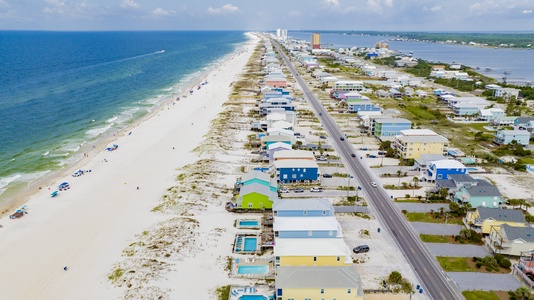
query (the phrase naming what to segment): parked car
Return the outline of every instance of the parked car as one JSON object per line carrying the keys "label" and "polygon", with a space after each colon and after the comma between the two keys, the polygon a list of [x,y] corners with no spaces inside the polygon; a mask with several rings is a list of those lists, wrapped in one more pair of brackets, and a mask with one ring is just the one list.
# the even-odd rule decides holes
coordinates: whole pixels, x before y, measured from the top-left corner
{"label": "parked car", "polygon": [[362,147],[362,148],[359,149],[363,151],[365,151],[369,149],[367,148]]}
{"label": "parked car", "polygon": [[322,113],[319,113],[319,116],[322,116]]}
{"label": "parked car", "polygon": [[371,181],[371,185],[374,187],[377,187],[377,183],[373,181],[372,183]]}
{"label": "parked car", "polygon": [[321,157],[317,158],[317,160],[322,161],[327,161],[327,158],[323,156],[319,156]]}
{"label": "parked car", "polygon": [[370,249],[368,245],[362,245],[355,247],[353,250],[353,252],[358,254],[359,253],[365,253],[369,252]]}
{"label": "parked car", "polygon": [[296,193],[303,193],[304,191],[304,189],[302,188],[297,188],[293,191]]}
{"label": "parked car", "polygon": [[323,176],[322,174],[323,178],[332,178],[333,177],[332,174],[323,174]]}
{"label": "parked car", "polygon": [[355,159],[356,155],[357,154],[352,153],[351,156],[352,157],[354,157]]}
{"label": "parked car", "polygon": [[324,190],[320,187],[314,187],[309,190],[312,192],[321,192]]}
{"label": "parked car", "polygon": [[346,139],[344,137],[340,137],[340,140],[343,141]]}
{"label": "parked car", "polygon": [[318,138],[323,139],[327,139],[327,137],[325,136],[321,136]]}
{"label": "parked car", "polygon": [[285,187],[285,188],[280,189],[280,193],[289,193],[290,192],[289,188]]}
{"label": "parked car", "polygon": [[385,151],[378,151],[378,155],[385,155],[388,153]]}
{"label": "parked car", "polygon": [[367,157],[372,158],[377,158],[377,156],[375,155],[370,155]]}

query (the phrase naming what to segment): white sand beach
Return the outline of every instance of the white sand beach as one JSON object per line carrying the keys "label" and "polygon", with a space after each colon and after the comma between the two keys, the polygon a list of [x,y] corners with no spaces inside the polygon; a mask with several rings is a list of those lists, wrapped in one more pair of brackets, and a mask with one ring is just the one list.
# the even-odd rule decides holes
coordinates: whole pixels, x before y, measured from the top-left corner
{"label": "white sand beach", "polygon": [[[208,83],[188,97],[162,106],[158,112],[132,129],[117,136],[116,140],[110,143],[120,145],[116,151],[110,152],[103,150],[92,154],[79,165],[67,171],[55,181],[31,197],[27,203],[28,214],[17,220],[2,219],[0,233],[0,290],[2,299],[119,299],[124,297],[125,289],[112,284],[108,278],[115,265],[124,259],[123,251],[139,240],[139,235],[167,219],[169,230],[182,230],[192,233],[195,223],[175,225],[168,215],[150,212],[160,203],[168,188],[175,186],[179,168],[199,161],[199,153],[192,152],[203,140],[203,136],[207,134],[212,120],[221,112],[231,90],[231,85],[245,66],[259,40],[254,36],[248,44],[206,77]],[[161,289],[173,289],[173,299],[208,299],[209,290],[225,281],[227,274],[220,272],[231,247],[233,231],[226,229],[235,217],[225,213],[221,205],[206,208],[206,216],[198,216],[207,220],[195,232],[188,249],[183,243],[177,248],[182,254],[182,263],[172,270],[173,274],[160,282]],[[63,181],[69,181],[71,190],[60,192],[56,198],[50,198],[50,191]],[[79,169],[92,171],[80,177],[71,177],[72,172]],[[151,299],[150,294],[131,296],[132,299]],[[198,247],[211,249],[196,255]],[[223,246],[215,244],[222,236]],[[192,261],[185,257],[187,250]],[[194,198],[194,194],[189,193],[189,198]],[[65,272],[63,266],[69,266]]]}

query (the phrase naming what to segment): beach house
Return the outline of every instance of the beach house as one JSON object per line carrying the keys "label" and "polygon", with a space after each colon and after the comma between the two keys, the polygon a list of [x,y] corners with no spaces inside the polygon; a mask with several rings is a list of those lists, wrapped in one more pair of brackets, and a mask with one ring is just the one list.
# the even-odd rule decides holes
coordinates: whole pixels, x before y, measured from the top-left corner
{"label": "beach house", "polygon": [[399,156],[403,159],[417,159],[423,154],[439,154],[446,155],[449,144],[449,140],[429,129],[410,129],[406,130],[401,130],[399,135],[395,135],[394,145]]}
{"label": "beach house", "polygon": [[453,197],[455,201],[461,204],[465,203],[469,203],[473,207],[480,207],[478,206],[493,208],[497,208],[505,202],[502,196],[497,187],[496,187],[487,181],[482,179],[476,179],[476,183],[469,185],[464,185],[460,187]]}
{"label": "beach house", "polygon": [[261,139],[261,145],[263,149],[268,149],[269,145],[280,142],[285,143],[289,145],[293,145],[296,141],[296,139],[294,136],[280,135],[268,135],[266,136],[262,136]]}
{"label": "beach house", "polygon": [[529,144],[531,134],[526,130],[499,130],[496,134],[495,139],[495,143],[505,145],[511,144],[510,143],[515,140],[519,145],[526,146]]}
{"label": "beach house", "polygon": [[334,208],[328,199],[302,199],[288,200],[280,199],[274,203],[272,209],[274,217],[311,217],[330,216],[334,216]]}
{"label": "beach house", "polygon": [[285,183],[300,182],[314,182],[318,180],[320,175],[319,170],[318,163],[312,160],[302,159],[286,159],[282,160],[275,160],[273,166],[274,171],[276,178],[278,178],[279,182]]}
{"label": "beach house", "polygon": [[253,170],[243,175],[241,180],[242,186],[248,186],[246,185],[257,183],[268,187],[272,191],[277,192],[278,188],[277,180],[273,178],[267,173],[255,170]]}
{"label": "beach house", "polygon": [[319,238],[315,239],[301,238],[275,238],[274,256],[276,266],[346,266],[352,264],[351,252],[342,238]]}
{"label": "beach house", "polygon": [[477,180],[468,174],[450,174],[447,179],[438,179],[434,182],[436,182],[436,188],[439,190],[444,188],[448,190],[448,195],[452,196],[463,186],[469,186],[477,184]]}
{"label": "beach house", "polygon": [[263,209],[271,209],[273,202],[278,199],[278,194],[276,191],[272,191],[270,186],[267,186],[261,183],[255,182],[242,186],[237,200],[237,208],[243,208],[256,210]]}
{"label": "beach house", "polygon": [[424,177],[425,181],[435,182],[437,180],[448,179],[450,175],[459,175],[466,174],[467,170],[466,166],[462,163],[456,160],[448,159],[444,159],[442,160],[432,161],[430,164],[428,169]]}
{"label": "beach house", "polygon": [[292,160],[302,160],[315,161],[315,156],[314,158],[313,152],[302,150],[288,150],[284,151],[278,151],[273,154],[273,161]]}
{"label": "beach house", "polygon": [[342,238],[342,229],[337,219],[333,216],[294,217],[281,217],[274,217],[273,228],[275,237],[284,238]]}
{"label": "beach house", "polygon": [[505,113],[502,109],[493,107],[495,108],[484,109],[480,109],[479,112],[478,116],[478,120],[482,121],[486,121],[489,122],[495,119],[499,119],[505,117]]}
{"label": "beach house", "polygon": [[376,118],[373,122],[372,134],[380,139],[387,137],[392,140],[394,139],[396,135],[399,135],[402,130],[410,129],[412,124],[409,120],[401,118]]}
{"label": "beach house", "polygon": [[482,233],[488,235],[490,232],[492,227],[499,227],[505,224],[514,227],[530,227],[527,224],[522,210],[477,207],[476,210],[468,211],[464,220],[464,223],[470,228],[478,230]]}
{"label": "beach house", "polygon": [[276,300],[309,299],[325,299],[348,300],[364,300],[364,295],[361,280],[354,267],[348,266],[327,266],[309,267],[287,266],[281,266],[277,268],[275,279]]}
{"label": "beach house", "polygon": [[271,165],[274,160],[274,153],[280,151],[291,150],[292,148],[293,147],[289,144],[288,144],[281,142],[271,143],[267,148],[267,150],[269,158],[269,162]]}
{"label": "beach house", "polygon": [[352,95],[346,93],[347,99],[345,100],[348,108],[347,111],[351,113],[357,113],[361,112],[374,111],[379,112],[381,109],[373,103],[372,103],[368,97],[364,96],[356,97],[352,97]]}
{"label": "beach house", "polygon": [[515,227],[507,224],[504,224],[500,226],[491,226],[490,232],[488,237],[486,237],[485,242],[486,246],[494,253],[513,256],[520,256],[522,252],[528,252],[534,249],[534,228],[529,226],[525,227]]}
{"label": "beach house", "polygon": [[361,91],[365,89],[364,85],[362,81],[354,81],[340,80],[336,82],[335,81],[334,87],[333,85],[332,91],[344,91],[348,92],[349,91]]}

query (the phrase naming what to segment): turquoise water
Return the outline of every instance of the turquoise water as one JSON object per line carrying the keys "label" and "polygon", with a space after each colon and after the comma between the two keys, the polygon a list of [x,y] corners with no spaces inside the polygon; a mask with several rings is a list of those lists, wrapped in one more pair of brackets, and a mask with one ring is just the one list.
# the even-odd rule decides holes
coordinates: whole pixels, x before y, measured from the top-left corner
{"label": "turquoise water", "polygon": [[261,295],[244,295],[239,298],[241,300],[267,300],[267,298]]}
{"label": "turquoise water", "polygon": [[268,271],[268,266],[264,265],[260,266],[238,266],[238,274],[266,274]]}
{"label": "turquoise water", "polygon": [[255,238],[246,237],[244,240],[244,251],[247,252],[252,252],[257,250],[257,238],[253,237]]}
{"label": "turquoise water", "polygon": [[83,157],[83,151],[98,139],[107,137],[146,115],[165,100],[174,98],[183,94],[183,90],[208,69],[216,67],[222,58],[231,53],[247,39],[244,33],[236,31],[123,32],[54,32],[0,31],[0,64],[2,68],[0,86],[0,202],[16,189],[44,175],[74,163]]}
{"label": "turquoise water", "polygon": [[257,227],[259,223],[257,220],[248,220],[244,221],[240,221],[239,223],[239,226],[244,227],[252,227],[256,226]]}

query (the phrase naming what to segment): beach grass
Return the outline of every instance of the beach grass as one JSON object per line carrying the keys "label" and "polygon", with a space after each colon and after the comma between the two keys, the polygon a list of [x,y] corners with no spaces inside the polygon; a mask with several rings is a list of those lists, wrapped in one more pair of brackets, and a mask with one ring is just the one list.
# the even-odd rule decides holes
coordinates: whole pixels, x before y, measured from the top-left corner
{"label": "beach grass", "polygon": [[423,242],[432,243],[448,243],[448,240],[443,236],[439,235],[421,234],[420,233],[420,237]]}
{"label": "beach grass", "polygon": [[464,257],[445,257],[437,256],[436,258],[438,262],[445,272],[476,272],[476,270],[471,267],[467,262],[468,258]]}
{"label": "beach grass", "polygon": [[229,298],[231,285],[227,285],[225,286],[221,286],[217,287],[216,292],[217,300],[228,300]]}

